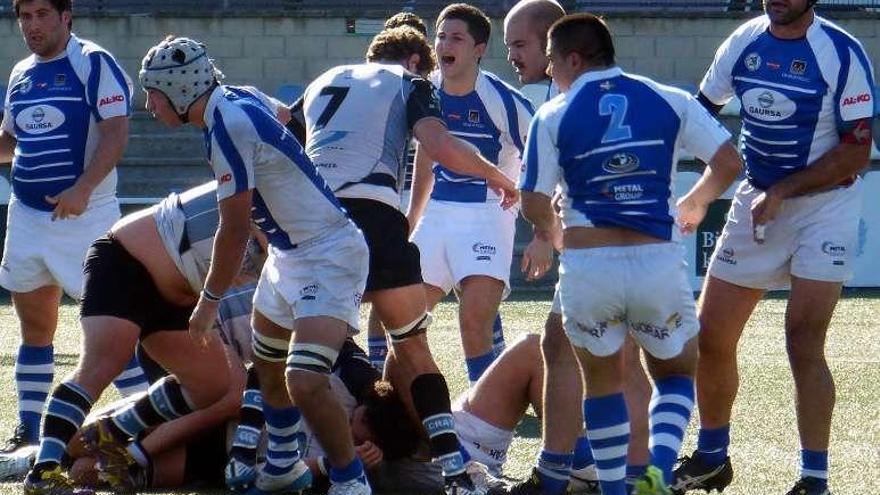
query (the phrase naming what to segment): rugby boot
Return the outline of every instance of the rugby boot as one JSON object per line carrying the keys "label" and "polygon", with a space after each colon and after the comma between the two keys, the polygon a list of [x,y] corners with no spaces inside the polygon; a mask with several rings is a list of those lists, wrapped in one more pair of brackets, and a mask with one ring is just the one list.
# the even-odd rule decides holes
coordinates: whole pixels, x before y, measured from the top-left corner
{"label": "rugby boot", "polygon": [[95,495],[94,490],[76,487],[73,482],[67,475],[62,472],[61,467],[56,465],[53,469],[48,469],[37,471],[32,471],[25,479],[23,486],[23,491],[24,495]]}
{"label": "rugby boot", "polygon": [[813,477],[806,477],[800,479],[786,495],[831,495],[831,492],[827,489],[827,484]]}
{"label": "rugby boot", "polygon": [[288,471],[279,475],[269,475],[262,471],[258,472],[256,479],[251,488],[246,493],[250,495],[279,494],[288,494],[299,493],[312,486],[313,475],[303,460],[297,460]]}
{"label": "rugby boot", "polygon": [[32,445],[36,446],[38,444],[32,444],[27,441],[26,427],[23,423],[19,423],[16,427],[12,435],[6,442],[2,448],[0,448],[0,454],[9,454],[23,447]]}
{"label": "rugby boot", "polygon": [[700,458],[696,450],[692,455],[681,458],[678,467],[674,470],[673,483],[669,486],[674,495],[682,495],[688,491],[697,489],[709,492],[716,489],[720,494],[732,482],[734,471],[729,457],[719,466],[707,466]]}
{"label": "rugby boot", "polygon": [[87,451],[96,459],[100,479],[108,484],[113,491],[122,492],[132,492],[139,488],[138,475],[140,467],[135,460],[127,450],[127,442],[117,437],[113,430],[112,420],[108,417],[102,417],[82,429],[81,439]]}
{"label": "rugby boot", "polygon": [[637,480],[633,489],[632,495],[671,495],[672,492],[665,482],[663,472],[655,466],[649,466],[645,474]]}
{"label": "rugby boot", "polygon": [[232,491],[237,492],[242,492],[246,491],[252,487],[257,477],[257,470],[255,465],[238,459],[233,456],[229,460],[224,470],[226,486]]}
{"label": "rugby boot", "polygon": [[28,472],[33,466],[38,448],[36,445],[27,445],[10,453],[0,454],[0,481],[21,481]]}
{"label": "rugby boot", "polygon": [[474,482],[470,474],[466,471],[457,475],[448,477],[445,480],[445,491],[446,495],[487,495],[487,487]]}
{"label": "rugby boot", "polygon": [[596,465],[592,464],[579,470],[572,470],[567,492],[568,494],[577,495],[600,495],[601,493],[595,466]]}
{"label": "rugby boot", "polygon": [[365,475],[359,477],[342,483],[332,483],[326,495],[371,495],[372,491]]}

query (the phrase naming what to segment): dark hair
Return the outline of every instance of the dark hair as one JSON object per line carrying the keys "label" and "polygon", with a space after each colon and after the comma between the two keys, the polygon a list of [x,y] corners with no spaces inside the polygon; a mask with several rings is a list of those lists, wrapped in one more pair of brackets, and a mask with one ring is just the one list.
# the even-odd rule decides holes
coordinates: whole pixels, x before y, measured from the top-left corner
{"label": "dark hair", "polygon": [[615,65],[615,51],[610,30],[604,20],[592,14],[584,13],[564,16],[551,26],[548,35],[552,50],[564,56],[575,52],[586,62],[592,65],[606,66]]}
{"label": "dark hair", "polygon": [[487,15],[480,9],[471,5],[463,3],[456,3],[448,6],[442,10],[437,19],[435,26],[439,26],[444,20],[460,20],[466,24],[469,33],[474,39],[476,44],[483,44],[488,43],[491,33],[491,22]]}
{"label": "dark hair", "polygon": [[366,53],[367,62],[386,61],[400,61],[414,54],[420,55],[417,71],[420,75],[425,75],[431,72],[435,66],[435,62],[432,50],[426,38],[415,29],[407,25],[384,30],[374,37]]}
{"label": "dark hair", "polygon": [[[72,0],[48,0],[54,9],[60,13],[67,11],[72,11]],[[28,3],[34,0],[13,0],[12,4],[16,17],[18,16],[21,4]]]}
{"label": "dark hair", "polygon": [[384,24],[384,29],[391,29],[403,26],[409,26],[421,33],[423,36],[427,36],[427,28],[423,20],[417,15],[411,12],[400,12],[387,19]]}
{"label": "dark hair", "polygon": [[365,412],[365,419],[375,437],[373,442],[383,451],[385,460],[393,460],[412,456],[417,450],[422,439],[420,427],[413,420],[402,401],[390,382],[380,380],[369,390],[364,400]]}

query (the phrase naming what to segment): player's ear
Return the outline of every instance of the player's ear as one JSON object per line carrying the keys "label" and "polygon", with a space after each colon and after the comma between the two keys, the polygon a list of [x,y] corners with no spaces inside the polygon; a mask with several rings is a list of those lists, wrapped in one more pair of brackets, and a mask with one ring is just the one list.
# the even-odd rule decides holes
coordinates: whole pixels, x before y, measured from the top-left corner
{"label": "player's ear", "polygon": [[420,73],[418,69],[419,65],[421,61],[421,56],[417,53],[412,53],[408,58],[406,62],[406,68],[411,72],[416,74]]}
{"label": "player's ear", "polygon": [[482,59],[485,55],[487,48],[488,44],[486,43],[480,43],[475,45],[475,52],[477,56],[477,58]]}

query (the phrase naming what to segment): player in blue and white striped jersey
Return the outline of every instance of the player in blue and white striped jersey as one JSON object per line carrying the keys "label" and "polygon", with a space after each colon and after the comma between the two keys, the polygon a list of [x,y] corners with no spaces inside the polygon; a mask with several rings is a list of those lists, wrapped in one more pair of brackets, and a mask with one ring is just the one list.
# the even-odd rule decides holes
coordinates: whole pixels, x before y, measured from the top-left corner
{"label": "player in blue and white striped jersey", "polygon": [[666,493],[694,400],[693,369],[696,359],[697,326],[694,303],[677,238],[672,178],[679,153],[685,149],[710,164],[704,177],[684,199],[682,224],[689,228],[699,223],[707,207],[734,179],[742,166],[726,130],[690,95],[639,76],[627,74],[615,65],[613,42],[605,22],[589,13],[564,17],[550,28],[548,52],[553,76],[564,93],[543,105],[531,125],[526,152],[526,169],[521,179],[524,215],[539,230],[548,230],[557,219],[550,198],[561,184],[561,218],[564,234],[559,287],[565,331],[576,350],[586,388],[584,415],[602,491],[606,495],[625,495],[626,453],[630,428],[623,393],[624,370],[621,348],[628,332],[645,351],[655,386],[650,413],[651,468],[635,485],[636,494]]}
{"label": "player in blue and white striped jersey", "polygon": [[[127,145],[131,90],[130,80],[110,53],[94,43],[78,38],[69,31],[72,17],[70,0],[17,0],[12,3],[24,40],[32,54],[14,66],[9,81],[0,136],[0,160],[12,163],[11,177],[12,187],[3,258],[0,264],[0,284],[12,293],[12,301],[21,324],[22,343],[16,361],[16,383],[19,393],[20,427],[3,452],[37,441],[44,402],[52,382],[54,371],[53,341],[57,322],[57,308],[63,291],[76,300],[81,296],[83,258],[92,241],[107,231],[119,217],[115,167]],[[142,390],[147,384],[140,372],[141,379]]]}
{"label": "player in blue and white striped jersey", "polygon": [[299,456],[295,434],[302,414],[311,423],[327,450],[330,463],[331,493],[371,494],[360,460],[356,456],[343,410],[328,388],[328,377],[345,337],[357,332],[360,302],[367,276],[368,252],[363,236],[348,217],[299,144],[280,120],[279,104],[253,88],[219,85],[219,75],[202,44],[190,39],[169,37],[146,53],[139,78],[147,94],[147,108],[164,124],[175,128],[187,122],[205,130],[209,161],[217,180],[220,217],[210,268],[198,303],[190,319],[190,332],[203,336],[212,329],[220,296],[229,287],[245,248],[251,215],[271,245],[254,300],[254,342],[255,360],[265,401],[265,413],[270,442],[267,464],[255,483],[261,491],[302,490],[310,484],[311,474]]}
{"label": "player in blue and white striped jersey", "polygon": [[[517,209],[504,209],[498,205],[500,196],[489,188],[485,180],[453,172],[442,163],[431,163],[424,150],[420,147],[415,166],[412,195],[408,216],[413,229],[412,240],[419,246],[423,276],[430,308],[454,288],[460,299],[460,329],[470,382],[474,383],[494,359],[493,340],[493,323],[501,300],[510,291],[509,278]],[[532,110],[531,105],[519,92],[490,73],[480,70],[479,60],[485,52],[491,27],[488,18],[478,8],[465,4],[453,4],[444,9],[438,18],[435,45],[440,70],[432,80],[438,88],[443,117],[451,134],[469,143],[514,182],[521,168],[521,155]]]}
{"label": "player in blue and white striped jersey", "polygon": [[731,412],[737,391],[736,346],[747,320],[766,290],[791,287],[785,327],[788,353],[796,387],[801,454],[801,475],[790,494],[823,495],[830,493],[827,488],[830,423],[834,405],[834,384],[824,354],[825,334],[844,281],[851,277],[853,253],[857,242],[861,197],[858,173],[868,165],[875,112],[874,76],[870,61],[859,41],[835,24],[814,14],[814,0],[765,0],[765,14],[742,24],[722,43],[700,86],[700,100],[715,113],[734,96],[741,102],[742,132],[741,151],[746,168],[746,179],[738,186],[724,230],[710,262],[699,315],[702,330],[697,378],[701,427],[695,453],[679,468],[677,490],[724,488],[734,476],[728,454]]}

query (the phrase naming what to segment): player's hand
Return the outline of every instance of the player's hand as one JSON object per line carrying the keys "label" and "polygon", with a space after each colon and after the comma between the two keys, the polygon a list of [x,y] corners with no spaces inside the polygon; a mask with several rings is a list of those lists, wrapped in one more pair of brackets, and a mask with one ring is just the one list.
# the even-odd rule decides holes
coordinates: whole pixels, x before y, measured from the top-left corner
{"label": "player's hand", "polygon": [[52,220],[61,219],[66,219],[80,215],[86,210],[91,192],[83,187],[76,184],[54,196],[45,195],[45,200],[49,203],[55,206],[52,216]]}
{"label": "player's hand", "polygon": [[367,470],[372,469],[378,466],[384,460],[384,454],[382,450],[370,441],[366,441],[359,445],[355,446],[355,450],[358,457],[359,457]]}
{"label": "player's hand", "polygon": [[782,197],[772,192],[772,190],[768,190],[763,192],[752,201],[751,207],[751,211],[753,231],[753,239],[759,244],[764,242],[764,230],[767,224],[774,220],[781,210],[784,201]]}
{"label": "player's hand", "polygon": [[515,183],[502,173],[499,170],[494,177],[487,179],[487,186],[497,194],[501,195],[501,199],[500,203],[502,208],[506,210],[514,206],[520,200],[520,193]]}
{"label": "player's hand", "polygon": [[709,204],[704,204],[697,201],[688,194],[678,200],[677,206],[678,214],[676,221],[682,234],[691,234],[695,232],[697,228],[704,219],[708,209]]}
{"label": "player's hand", "polygon": [[189,333],[192,338],[204,345],[207,345],[208,338],[209,334],[214,328],[215,321],[217,317],[218,306],[218,302],[206,300],[204,297],[200,297],[198,302],[189,320]]}
{"label": "player's hand", "polygon": [[548,239],[542,239],[536,236],[532,240],[528,245],[523,253],[521,265],[521,270],[525,275],[527,281],[532,281],[543,277],[551,267],[553,263],[553,255],[554,247],[552,242]]}

